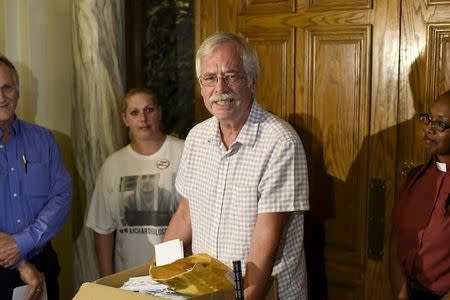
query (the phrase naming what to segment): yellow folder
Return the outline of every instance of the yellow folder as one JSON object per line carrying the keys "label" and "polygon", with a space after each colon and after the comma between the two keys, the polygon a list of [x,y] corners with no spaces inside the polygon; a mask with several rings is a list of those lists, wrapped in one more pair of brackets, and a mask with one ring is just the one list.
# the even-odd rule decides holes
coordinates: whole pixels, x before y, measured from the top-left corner
{"label": "yellow folder", "polygon": [[222,290],[234,288],[234,275],[232,270],[227,266],[218,260],[209,256],[208,254],[201,253],[180,259],[170,264],[159,266],[150,266],[150,275],[153,280],[163,283],[172,289],[180,293],[193,296],[198,296]]}

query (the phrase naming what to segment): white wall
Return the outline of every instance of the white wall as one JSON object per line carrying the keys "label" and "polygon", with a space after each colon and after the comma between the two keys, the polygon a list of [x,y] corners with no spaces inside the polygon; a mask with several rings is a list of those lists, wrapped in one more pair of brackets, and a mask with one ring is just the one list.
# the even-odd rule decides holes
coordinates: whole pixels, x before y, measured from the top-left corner
{"label": "white wall", "polygon": [[73,93],[72,76],[71,7],[70,0],[0,0],[0,10],[3,14],[0,18],[0,51],[13,61],[17,66],[21,80],[21,96],[17,111],[20,118],[39,124],[68,136],[70,135],[71,107]]}

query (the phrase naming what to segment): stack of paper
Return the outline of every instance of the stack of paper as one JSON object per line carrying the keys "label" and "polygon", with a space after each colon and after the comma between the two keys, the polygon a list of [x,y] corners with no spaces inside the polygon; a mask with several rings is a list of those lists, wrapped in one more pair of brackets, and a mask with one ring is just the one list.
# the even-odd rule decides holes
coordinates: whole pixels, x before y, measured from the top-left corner
{"label": "stack of paper", "polygon": [[[27,296],[31,287],[30,285],[24,285],[14,289],[13,292],[12,300],[22,300],[27,299]],[[43,284],[43,290],[40,298],[36,299],[39,300],[47,300],[47,295],[46,286],[47,285]]]}
{"label": "stack of paper", "polygon": [[[187,299],[191,297],[177,293],[170,289],[165,285],[152,280],[150,276],[142,276],[140,277],[131,277],[128,281],[123,284],[122,289],[149,294],[155,296],[164,297],[172,299]],[[184,257],[183,244],[181,240],[177,239],[158,244],[155,247],[155,257],[157,266],[165,265]]]}
{"label": "stack of paper", "polygon": [[121,288],[122,289],[148,294],[155,296],[164,297],[172,299],[186,299],[190,298],[190,297],[177,293],[169,289],[166,285],[153,281],[150,276],[143,276],[139,277],[132,277],[126,282],[125,282]]}

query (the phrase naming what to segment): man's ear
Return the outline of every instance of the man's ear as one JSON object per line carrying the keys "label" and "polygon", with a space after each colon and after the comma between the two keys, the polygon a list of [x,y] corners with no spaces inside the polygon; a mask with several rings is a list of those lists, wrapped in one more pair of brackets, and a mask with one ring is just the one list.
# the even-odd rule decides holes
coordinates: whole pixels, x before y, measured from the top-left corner
{"label": "man's ear", "polygon": [[256,79],[253,79],[253,82],[249,85],[249,89],[251,90],[253,96],[255,96],[256,92],[257,83],[256,85]]}

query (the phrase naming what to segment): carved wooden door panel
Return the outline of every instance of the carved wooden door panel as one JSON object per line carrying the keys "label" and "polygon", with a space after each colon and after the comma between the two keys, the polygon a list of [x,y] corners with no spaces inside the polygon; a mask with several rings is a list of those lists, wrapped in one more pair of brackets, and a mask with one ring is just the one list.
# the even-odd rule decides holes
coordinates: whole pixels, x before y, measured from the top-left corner
{"label": "carved wooden door panel", "polygon": [[401,43],[399,96],[401,100],[399,104],[399,129],[398,134],[404,138],[400,139],[398,145],[398,176],[402,177],[411,167],[423,163],[425,156],[423,149],[423,139],[422,126],[417,119],[417,114],[428,110],[435,98],[440,94],[450,88],[450,1],[440,0],[411,0],[402,2],[402,24]]}
{"label": "carved wooden door panel", "polygon": [[[396,131],[398,104],[400,0],[242,0],[197,0],[195,4],[197,46],[208,35],[216,31],[229,31],[241,33],[256,47],[260,58],[262,70],[258,83],[256,99],[268,110],[287,120],[298,130],[307,150],[311,184],[311,211],[308,215],[306,240],[311,299],[390,299],[387,266],[388,217],[394,196],[397,136]],[[201,98],[197,92],[196,120],[207,118]]]}

